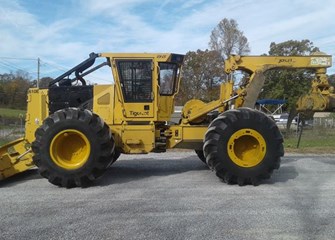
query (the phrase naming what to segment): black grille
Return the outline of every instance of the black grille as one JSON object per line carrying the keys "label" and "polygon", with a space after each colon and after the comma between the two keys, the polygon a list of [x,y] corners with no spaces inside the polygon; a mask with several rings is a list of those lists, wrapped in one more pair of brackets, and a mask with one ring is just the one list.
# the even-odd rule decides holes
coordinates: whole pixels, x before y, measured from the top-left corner
{"label": "black grille", "polygon": [[92,106],[93,94],[93,86],[76,86],[68,87],[64,86],[62,87],[55,87],[49,88],[49,113],[51,114],[58,110],[70,107],[77,107],[88,108],[91,110]]}

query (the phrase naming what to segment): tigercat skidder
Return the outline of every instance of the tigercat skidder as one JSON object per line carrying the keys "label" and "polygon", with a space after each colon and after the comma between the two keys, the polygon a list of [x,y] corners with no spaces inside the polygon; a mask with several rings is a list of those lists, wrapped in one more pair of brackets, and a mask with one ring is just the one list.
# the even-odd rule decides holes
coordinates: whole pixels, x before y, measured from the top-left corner
{"label": "tigercat skidder", "polygon": [[[334,93],[327,80],[326,68],[331,66],[331,56],[322,54],[296,57],[231,56],[225,63],[225,72],[229,74],[236,70],[245,70],[251,75],[237,90],[233,88],[233,81],[229,80],[220,85],[220,99],[207,103],[194,99],[186,103],[183,109],[180,123],[171,123],[170,118],[174,110],[174,97],[178,92],[183,55],[165,53],[159,54],[142,54],[92,53],[86,60],[52,81],[47,89],[32,88],[28,90],[25,136],[0,148],[0,180],[36,166],[40,174],[53,184],[64,187],[84,186],[102,175],[111,164],[116,161],[120,154],[143,154],[151,152],[159,153],[174,148],[193,149],[202,161],[215,171],[217,176],[227,183],[236,183],[240,185],[250,184],[257,185],[263,179],[269,178],[274,170],[279,168],[281,157],[284,153],[282,136],[273,120],[262,113],[252,109],[264,82],[263,72],[273,68],[303,68],[314,70],[316,76],[310,93],[299,100],[298,110],[322,111],[334,108]],[[88,85],[85,80],[85,76],[103,66],[110,67],[114,78],[114,85]],[[97,57],[107,60],[100,64],[94,64]]]}

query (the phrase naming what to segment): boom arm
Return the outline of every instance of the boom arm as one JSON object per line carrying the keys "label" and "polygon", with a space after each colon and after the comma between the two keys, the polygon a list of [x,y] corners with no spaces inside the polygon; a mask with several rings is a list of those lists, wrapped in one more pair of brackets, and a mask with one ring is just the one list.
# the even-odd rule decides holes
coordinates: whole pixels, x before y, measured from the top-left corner
{"label": "boom arm", "polygon": [[228,74],[236,70],[243,70],[251,74],[257,72],[255,71],[260,71],[264,72],[270,69],[280,68],[309,69],[324,69],[332,66],[332,59],[331,55],[323,55],[319,55],[301,56],[245,56],[233,55],[228,58],[225,62],[225,72]]}
{"label": "boom arm", "polygon": [[[312,83],[312,87],[311,94],[314,94],[312,103],[307,104],[300,101],[300,106],[298,100],[298,110],[323,110],[330,107],[331,89],[326,74],[326,69],[332,65],[332,57],[329,55],[325,55],[321,53],[317,54],[308,56],[244,56],[234,55],[229,57],[225,62],[225,71],[228,75],[236,70],[241,70],[250,74],[250,79],[248,79],[238,91],[242,89],[246,90],[247,95],[237,100],[237,107],[243,106],[250,107],[254,107],[256,101],[265,81],[264,72],[270,69],[314,69],[316,76]],[[323,98],[323,104],[315,100],[320,99]]]}

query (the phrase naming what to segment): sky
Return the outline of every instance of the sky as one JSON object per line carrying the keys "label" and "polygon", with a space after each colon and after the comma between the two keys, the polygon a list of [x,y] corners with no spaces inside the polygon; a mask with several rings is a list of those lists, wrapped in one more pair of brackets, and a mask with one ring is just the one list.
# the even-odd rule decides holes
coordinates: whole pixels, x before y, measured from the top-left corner
{"label": "sky", "polygon": [[[309,39],[322,51],[335,56],[335,0],[279,0],[273,1],[263,0],[155,0],[19,0],[0,0],[0,73],[19,70],[27,71],[33,79],[37,77],[37,58],[41,58],[40,77],[50,76],[55,77],[87,58],[89,53],[94,52],[171,52],[183,54],[200,49],[207,50],[211,32],[223,18],[236,19],[240,29],[248,39],[251,49],[251,55],[257,55],[267,53],[271,42],[279,43],[284,41]],[[94,81],[106,83],[111,81],[108,75],[101,74]],[[333,66],[328,72],[335,73]]]}

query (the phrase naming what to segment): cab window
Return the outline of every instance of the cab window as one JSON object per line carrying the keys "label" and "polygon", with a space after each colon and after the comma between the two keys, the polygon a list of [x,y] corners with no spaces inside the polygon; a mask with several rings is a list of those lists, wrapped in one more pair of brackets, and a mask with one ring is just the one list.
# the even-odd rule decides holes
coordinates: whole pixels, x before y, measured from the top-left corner
{"label": "cab window", "polygon": [[160,70],[159,75],[160,95],[168,95],[166,96],[172,95],[175,93],[176,87],[176,83],[178,72],[178,68],[177,64],[171,63],[159,63],[159,68]]}
{"label": "cab window", "polygon": [[148,60],[117,60],[117,66],[120,79],[121,86],[125,102],[151,102],[152,100],[152,61]]}

